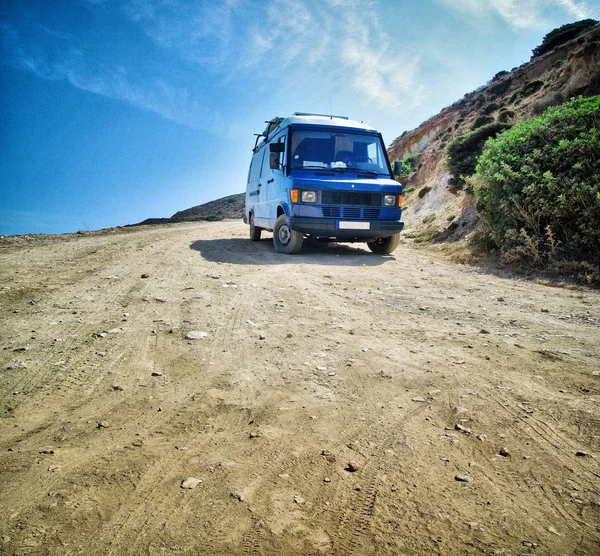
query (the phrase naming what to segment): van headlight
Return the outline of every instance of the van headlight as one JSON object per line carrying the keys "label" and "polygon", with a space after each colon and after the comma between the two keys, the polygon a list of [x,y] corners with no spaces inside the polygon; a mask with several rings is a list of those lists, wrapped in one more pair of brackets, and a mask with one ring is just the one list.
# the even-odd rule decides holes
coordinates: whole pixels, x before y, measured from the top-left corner
{"label": "van headlight", "polygon": [[317,202],[317,195],[316,191],[302,191],[301,196],[301,201],[305,203],[313,203]]}
{"label": "van headlight", "polygon": [[394,195],[384,195],[383,200],[383,202],[384,206],[388,206],[388,207],[397,205],[396,204],[396,196]]}

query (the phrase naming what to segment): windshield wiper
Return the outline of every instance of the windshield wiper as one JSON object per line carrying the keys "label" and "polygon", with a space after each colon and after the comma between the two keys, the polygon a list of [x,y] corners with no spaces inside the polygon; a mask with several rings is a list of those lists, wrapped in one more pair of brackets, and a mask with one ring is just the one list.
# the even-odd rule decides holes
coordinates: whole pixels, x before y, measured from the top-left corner
{"label": "windshield wiper", "polygon": [[379,175],[379,172],[372,170],[368,170],[351,167],[334,167],[329,170],[336,171],[346,172],[349,171],[357,173],[369,174],[375,176]]}

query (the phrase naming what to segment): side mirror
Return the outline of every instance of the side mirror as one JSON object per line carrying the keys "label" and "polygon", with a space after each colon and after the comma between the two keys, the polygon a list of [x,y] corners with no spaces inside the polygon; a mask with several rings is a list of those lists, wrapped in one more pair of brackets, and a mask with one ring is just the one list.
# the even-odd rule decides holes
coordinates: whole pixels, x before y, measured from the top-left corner
{"label": "side mirror", "polygon": [[270,155],[270,169],[280,169],[279,160],[279,154],[285,152],[285,145],[282,141],[277,143],[272,143],[269,145]]}

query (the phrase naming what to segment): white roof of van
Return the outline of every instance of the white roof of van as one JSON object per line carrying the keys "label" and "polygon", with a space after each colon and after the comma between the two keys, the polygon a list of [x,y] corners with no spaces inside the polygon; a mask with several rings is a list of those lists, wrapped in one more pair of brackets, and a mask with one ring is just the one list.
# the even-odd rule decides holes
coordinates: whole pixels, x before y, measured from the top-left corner
{"label": "white roof of van", "polygon": [[304,124],[330,126],[342,127],[362,130],[367,131],[376,131],[375,128],[361,122],[356,121],[336,116],[316,115],[294,115],[284,119],[284,121],[278,126],[282,128],[292,124]]}

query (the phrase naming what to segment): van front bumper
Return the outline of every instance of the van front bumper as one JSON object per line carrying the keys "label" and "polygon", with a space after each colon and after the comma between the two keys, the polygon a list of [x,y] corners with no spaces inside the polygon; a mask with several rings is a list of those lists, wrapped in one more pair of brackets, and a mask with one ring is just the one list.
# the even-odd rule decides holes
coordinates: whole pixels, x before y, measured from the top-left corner
{"label": "van front bumper", "polygon": [[[353,221],[334,219],[296,217],[290,215],[287,219],[288,224],[293,230],[316,237],[331,238],[348,241],[363,241],[383,237],[387,237],[397,233],[401,232],[404,226],[404,222],[398,221],[371,221],[367,220]],[[356,229],[349,227],[340,229],[340,225],[352,226],[351,222],[356,223],[357,227]],[[365,226],[367,223],[370,229],[359,229],[358,226]]]}

